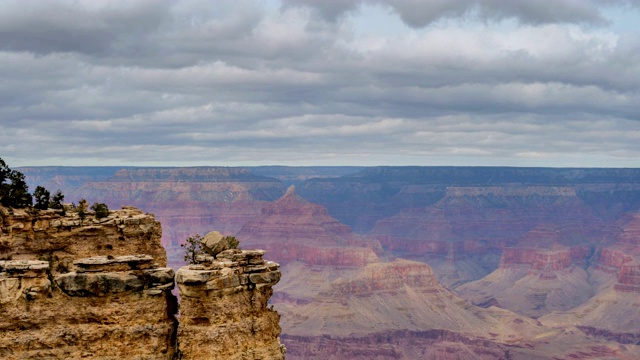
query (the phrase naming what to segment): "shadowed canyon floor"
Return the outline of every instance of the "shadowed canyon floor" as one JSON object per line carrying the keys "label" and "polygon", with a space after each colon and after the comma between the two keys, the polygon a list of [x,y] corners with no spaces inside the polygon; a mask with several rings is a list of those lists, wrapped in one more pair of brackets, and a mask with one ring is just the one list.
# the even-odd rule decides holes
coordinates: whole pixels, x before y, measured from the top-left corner
{"label": "shadowed canyon floor", "polygon": [[403,359],[426,358],[449,359],[637,359],[640,355],[640,303],[640,169],[615,169],[459,168],[451,167],[302,168],[271,167],[265,168],[23,168],[27,178],[54,189],[61,188],[72,202],[84,198],[117,206],[130,203],[155,214],[163,224],[169,266],[181,264],[180,242],[191,235],[215,229],[238,237],[248,248],[265,248],[269,258],[281,263],[283,276],[270,301],[282,315],[281,324],[289,359]]}

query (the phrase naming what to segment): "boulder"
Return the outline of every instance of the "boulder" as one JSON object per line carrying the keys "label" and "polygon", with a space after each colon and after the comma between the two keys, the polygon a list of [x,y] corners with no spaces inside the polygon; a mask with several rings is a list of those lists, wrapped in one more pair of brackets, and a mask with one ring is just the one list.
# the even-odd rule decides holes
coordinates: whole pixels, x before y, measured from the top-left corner
{"label": "boulder", "polygon": [[201,242],[202,247],[203,251],[214,257],[223,251],[227,250],[232,248],[232,243],[231,245],[227,237],[223,236],[220,232],[212,231],[205,235]]}

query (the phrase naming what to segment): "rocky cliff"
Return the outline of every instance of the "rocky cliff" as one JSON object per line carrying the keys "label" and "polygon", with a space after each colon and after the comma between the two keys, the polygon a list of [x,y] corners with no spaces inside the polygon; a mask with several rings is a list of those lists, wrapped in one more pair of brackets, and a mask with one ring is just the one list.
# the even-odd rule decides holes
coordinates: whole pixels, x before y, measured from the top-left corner
{"label": "rocky cliff", "polygon": [[615,341],[625,344],[636,344],[640,342],[640,296],[640,249],[638,245],[640,241],[640,213],[632,213],[620,220],[621,231],[615,244],[598,248],[594,257],[598,259],[591,271],[592,278],[609,278],[595,295],[580,305],[572,309],[551,313],[539,319],[545,323],[552,326],[566,326],[570,324],[577,324],[582,331],[590,335]]}
{"label": "rocky cliff", "polygon": [[354,266],[358,266],[378,260],[376,252],[381,250],[380,245],[377,241],[370,241],[359,235],[352,233],[350,228],[330,216],[325,208],[302,199],[296,192],[295,187],[290,187],[282,197],[264,207],[260,215],[249,221],[238,231],[238,237],[242,239],[245,244],[255,247],[266,249],[275,260],[283,264],[295,261],[301,261],[311,265]]}
{"label": "rocky cliff", "polygon": [[5,260],[0,263],[0,296],[3,315],[0,325],[0,353],[4,359],[64,359],[90,357],[109,359],[129,358],[148,359],[171,359],[175,351],[175,320],[176,298],[170,293],[174,286],[172,269],[166,267],[166,256],[160,243],[161,225],[151,216],[131,207],[112,212],[107,218],[97,219],[90,214],[82,220],[74,211],[65,216],[53,211],[42,211],[38,214],[3,208],[0,240]]}
{"label": "rocky cliff", "polygon": [[280,280],[281,274],[277,263],[263,260],[264,251],[225,250],[216,256],[202,256],[198,264],[183,267],[178,271],[176,279],[180,290],[181,300],[178,333],[179,347],[182,359],[239,359],[284,359],[285,348],[280,343],[278,337],[281,331],[279,324],[280,317],[277,312],[267,307],[267,303],[273,292],[272,287]]}
{"label": "rocky cliff", "polygon": [[[0,320],[0,357],[7,359],[197,359],[239,358],[246,359],[283,359],[283,352],[277,339],[280,331],[278,314],[266,308],[272,286],[280,277],[278,264],[262,261],[262,251],[232,252],[204,265],[208,270],[188,269],[182,270],[179,283],[184,302],[181,307],[183,322],[179,324],[176,316],[178,309],[177,298],[170,292],[174,287],[174,270],[166,267],[166,255],[160,243],[161,227],[152,215],[131,207],[124,207],[99,220],[91,212],[82,218],[74,210],[63,216],[60,211],[29,211],[0,208],[0,310],[4,314]],[[202,285],[184,273],[194,274],[207,279]],[[205,328],[203,318],[212,319]],[[243,356],[233,357],[234,349]],[[227,281],[235,275],[237,282]]]}

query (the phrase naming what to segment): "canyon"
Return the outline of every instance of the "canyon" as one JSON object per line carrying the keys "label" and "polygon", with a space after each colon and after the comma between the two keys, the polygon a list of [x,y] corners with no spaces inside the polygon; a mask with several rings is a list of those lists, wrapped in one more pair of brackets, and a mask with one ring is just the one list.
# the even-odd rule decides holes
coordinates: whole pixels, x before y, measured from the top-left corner
{"label": "canyon", "polygon": [[[163,223],[162,243],[167,250],[167,265],[176,269],[183,265],[180,243],[193,234],[216,230],[239,238],[243,247],[265,249],[269,258],[281,264],[282,275],[269,302],[278,311],[287,358],[379,359],[446,358],[493,359],[634,359],[640,356],[639,296],[640,280],[640,169],[569,169],[474,167],[464,168],[449,167],[297,168],[293,167],[109,168],[48,168],[21,168],[30,184],[38,182],[53,190],[61,187],[70,202],[81,198],[108,203],[112,208],[130,204],[152,213]],[[208,326],[206,321],[194,320],[193,325]]]}

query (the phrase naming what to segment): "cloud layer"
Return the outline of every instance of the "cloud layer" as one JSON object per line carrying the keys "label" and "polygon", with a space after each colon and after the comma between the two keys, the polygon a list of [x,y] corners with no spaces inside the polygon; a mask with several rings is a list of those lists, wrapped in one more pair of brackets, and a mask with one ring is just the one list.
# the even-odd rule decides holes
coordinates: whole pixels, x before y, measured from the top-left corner
{"label": "cloud layer", "polygon": [[[0,156],[13,166],[55,164],[81,165],[122,164],[132,165],[361,164],[408,164],[584,166],[636,166],[640,151],[640,32],[614,32],[610,9],[637,11],[640,1],[452,1],[375,0],[347,1],[175,1],[6,1],[0,19]],[[403,31],[385,31],[394,21],[405,23]],[[383,17],[369,18],[372,11]]]}

